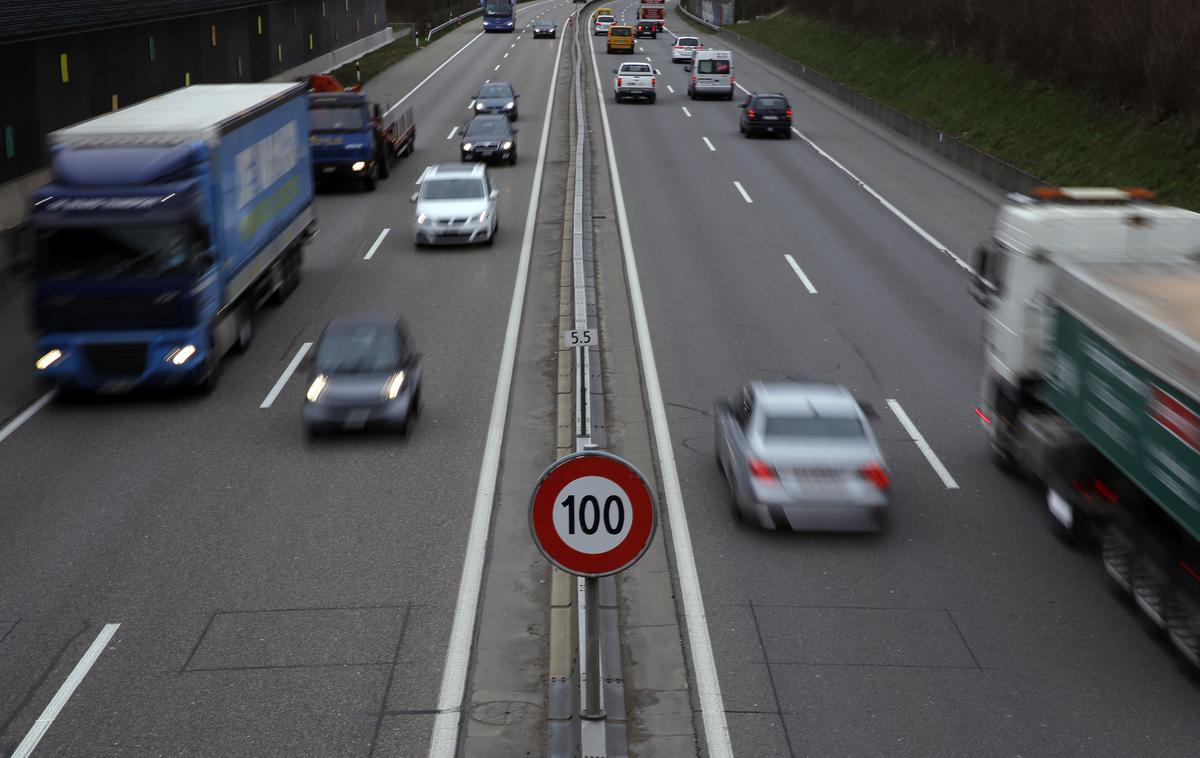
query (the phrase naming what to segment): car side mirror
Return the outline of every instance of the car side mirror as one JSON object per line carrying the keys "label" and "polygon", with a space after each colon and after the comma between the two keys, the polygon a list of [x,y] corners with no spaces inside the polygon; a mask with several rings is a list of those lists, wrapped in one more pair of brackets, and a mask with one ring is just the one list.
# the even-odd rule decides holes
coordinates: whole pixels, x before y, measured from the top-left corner
{"label": "car side mirror", "polygon": [[512,130],[511,131],[514,135],[518,133],[520,128],[514,127],[510,129]]}
{"label": "car side mirror", "polygon": [[489,192],[489,199],[494,200],[498,198],[499,194],[498,190],[494,189]]}
{"label": "car side mirror", "polygon": [[613,68],[612,73],[616,74],[618,73],[618,69],[614,69]]}
{"label": "car side mirror", "polygon": [[415,192],[410,196],[410,202],[415,203],[416,203],[419,197],[419,193]]}

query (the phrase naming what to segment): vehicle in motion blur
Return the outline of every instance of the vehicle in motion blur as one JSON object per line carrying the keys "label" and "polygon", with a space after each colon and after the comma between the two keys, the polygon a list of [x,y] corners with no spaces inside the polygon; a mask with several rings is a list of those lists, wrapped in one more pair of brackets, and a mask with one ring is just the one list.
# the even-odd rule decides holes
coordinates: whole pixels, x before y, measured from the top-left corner
{"label": "vehicle in motion blur", "polygon": [[395,428],[409,435],[420,411],[421,365],[410,336],[402,321],[393,316],[356,315],[335,317],[324,329],[314,348],[302,413],[304,427],[310,436],[338,430],[356,430],[372,427]]}
{"label": "vehicle in motion blur", "polygon": [[731,507],[736,518],[767,528],[826,531],[877,531],[886,526],[889,504],[890,475],[881,450],[860,405],[844,387],[824,384],[785,382],[751,382],[730,400],[718,400],[715,405],[715,433],[716,459],[731,488]]}
{"label": "vehicle in motion blur", "polygon": [[1200,665],[1200,214],[1148,202],[1154,194],[1138,189],[1042,187],[1031,197],[1013,194],[997,215],[992,238],[977,250],[971,292],[986,309],[983,330],[985,369],[978,415],[1000,466],[1024,472],[1043,488],[1052,526],[1072,542],[1099,542],[1106,571],[1193,664]]}
{"label": "vehicle in motion blur", "polygon": [[533,38],[556,38],[557,28],[555,23],[548,19],[536,19],[532,26]]}
{"label": "vehicle in motion blur", "polygon": [[635,33],[638,38],[648,37],[655,40],[657,36],[658,27],[655,21],[651,20],[638,20],[635,30]]}
{"label": "vehicle in motion blur", "polygon": [[610,54],[616,52],[633,53],[635,45],[634,42],[634,32],[633,27],[625,24],[612,24],[608,30],[606,44],[606,52]]}
{"label": "vehicle in motion blur", "polygon": [[513,121],[518,118],[518,96],[510,83],[506,82],[491,81],[483,84],[469,107],[476,114],[503,114]]}
{"label": "vehicle in motion blur", "polygon": [[627,62],[614,69],[614,99],[618,103],[628,99],[644,99],[651,103],[656,102],[656,77],[659,72],[651,67],[649,63]]}
{"label": "vehicle in motion blur", "polygon": [[686,62],[690,61],[697,50],[704,49],[699,38],[694,36],[678,36],[671,48],[671,59],[673,63]]}
{"label": "vehicle in motion blur", "polygon": [[515,27],[515,0],[480,0],[484,9],[483,20],[483,27],[485,32],[497,31],[512,32]]}
{"label": "vehicle in motion blur", "polygon": [[688,95],[692,99],[715,96],[728,100],[733,99],[735,81],[731,51],[703,50],[696,50],[691,63],[684,68],[691,73],[688,85]]}
{"label": "vehicle in motion blur", "polygon": [[498,226],[498,191],[494,187],[484,165],[467,166],[438,164],[427,168],[421,177],[420,188],[411,198],[415,204],[414,219],[414,240],[416,244],[448,244],[482,242],[492,245]]}
{"label": "vehicle in motion blur", "polygon": [[498,115],[483,115],[474,117],[462,133],[460,141],[460,153],[462,161],[506,161],[511,165],[515,165],[517,158],[517,128],[512,125],[507,117]]}
{"label": "vehicle in motion blur", "polygon": [[780,93],[762,93],[756,92],[749,95],[744,103],[740,105],[740,131],[747,138],[757,134],[780,134],[790,139],[792,135],[791,129],[793,112],[785,96]]}
{"label": "vehicle in motion blur", "polygon": [[602,15],[597,15],[595,19],[593,30],[594,35],[606,35],[609,29],[615,22],[615,18],[613,15],[606,14]]}
{"label": "vehicle in motion blur", "polygon": [[313,222],[313,192],[306,85],[299,83],[196,85],[167,93],[50,134],[52,181],[34,193],[30,221],[36,232],[32,311],[38,352],[36,367],[41,380],[71,389],[118,393],[142,386],[214,385],[221,356],[231,348],[248,349],[257,305],[268,301],[281,302],[299,284],[303,246]]}
{"label": "vehicle in motion blur", "polygon": [[394,109],[385,112],[380,104],[370,104],[364,94],[357,92],[335,93],[311,93],[308,97],[310,124],[309,142],[312,154],[314,178],[318,180],[349,179],[360,181],[366,190],[374,191],[378,179],[387,179],[392,161],[410,151],[416,136],[411,107],[402,112]]}

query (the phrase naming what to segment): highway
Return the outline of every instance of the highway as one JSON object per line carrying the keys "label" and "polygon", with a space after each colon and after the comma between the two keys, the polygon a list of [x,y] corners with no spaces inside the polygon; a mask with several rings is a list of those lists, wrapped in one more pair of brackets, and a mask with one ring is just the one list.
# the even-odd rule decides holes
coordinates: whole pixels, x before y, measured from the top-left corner
{"label": "highway", "polygon": [[[733,751],[736,755],[1193,755],[1200,731],[1194,719],[1200,695],[1181,664],[1108,589],[1097,557],[1070,551],[1051,534],[1039,493],[993,468],[973,409],[980,381],[979,308],[966,293],[964,271],[913,227],[962,258],[986,235],[1001,194],[867,124],[789,77],[735,53],[736,82],[747,90],[782,91],[796,112],[793,140],[744,139],[738,132],[738,102],[688,100],[683,66],[670,63],[671,34],[640,40],[635,56],[660,68],[657,104],[614,104],[611,71],[625,57],[605,54],[603,38],[593,37],[642,287]],[[755,379],[804,378],[845,384],[878,415],[873,423],[894,473],[892,526],[879,537],[769,533],[734,522],[726,484],[713,459],[712,401]],[[619,21],[634,22],[637,4],[615,5]],[[860,182],[894,205],[885,208]],[[708,48],[725,46],[700,34]],[[673,12],[667,26],[683,25]]]}
{"label": "highway", "polygon": [[[16,749],[99,637],[100,656],[37,746],[42,755],[418,755],[428,748],[516,270],[557,41],[533,39],[526,33],[481,35],[477,18],[369,84],[369,93],[390,102],[409,92],[419,131],[414,154],[402,160],[375,193],[332,187],[318,196],[319,233],[307,248],[303,284],[282,307],[262,311],[250,351],[225,363],[220,385],[211,396],[47,403],[20,424],[20,406],[0,411],[9,432],[0,448],[0,755]],[[306,442],[300,423],[303,377],[283,375],[299,351],[336,314],[361,311],[397,312],[405,318],[426,361],[422,418],[412,439],[382,434]],[[520,163],[492,169],[500,192],[501,227],[495,247],[413,249],[409,196],[426,164],[457,161],[458,140],[449,135],[468,121],[468,103],[483,80],[503,78],[521,93]],[[552,0],[519,6],[518,21],[544,13],[562,23],[571,5]],[[23,356],[3,369],[28,383],[29,364]]]}

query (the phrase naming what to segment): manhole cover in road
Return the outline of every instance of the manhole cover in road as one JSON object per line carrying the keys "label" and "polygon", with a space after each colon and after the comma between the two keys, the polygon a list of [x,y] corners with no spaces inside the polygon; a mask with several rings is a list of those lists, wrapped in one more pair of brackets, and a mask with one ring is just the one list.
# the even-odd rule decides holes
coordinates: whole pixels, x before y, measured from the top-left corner
{"label": "manhole cover in road", "polygon": [[534,705],[523,701],[501,700],[477,704],[472,711],[472,718],[482,723],[493,725],[510,725],[522,720],[532,718],[536,715],[537,711]]}

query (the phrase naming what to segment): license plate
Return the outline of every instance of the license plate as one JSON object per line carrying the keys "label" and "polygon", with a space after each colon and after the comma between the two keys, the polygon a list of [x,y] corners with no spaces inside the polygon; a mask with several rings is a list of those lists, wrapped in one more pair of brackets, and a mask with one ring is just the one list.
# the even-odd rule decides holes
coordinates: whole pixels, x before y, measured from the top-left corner
{"label": "license plate", "polygon": [[336,171],[336,167],[331,166],[327,166],[322,169],[324,173],[332,173]]}
{"label": "license plate", "polygon": [[827,487],[836,486],[842,483],[842,475],[840,471],[829,469],[797,469],[793,473],[796,480],[800,485],[815,487]]}
{"label": "license plate", "polygon": [[364,410],[360,409],[348,412],[343,424],[344,428],[349,429],[359,429],[364,427],[369,416],[369,410]]}
{"label": "license plate", "polygon": [[773,121],[778,119],[778,117],[776,116],[764,115],[763,118],[765,120],[769,120]]}
{"label": "license plate", "polygon": [[482,155],[486,156],[490,156],[494,154],[495,153],[495,149],[486,149],[482,150]]}

